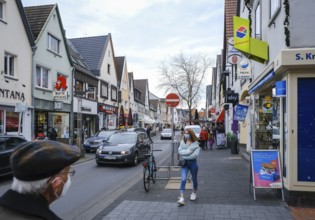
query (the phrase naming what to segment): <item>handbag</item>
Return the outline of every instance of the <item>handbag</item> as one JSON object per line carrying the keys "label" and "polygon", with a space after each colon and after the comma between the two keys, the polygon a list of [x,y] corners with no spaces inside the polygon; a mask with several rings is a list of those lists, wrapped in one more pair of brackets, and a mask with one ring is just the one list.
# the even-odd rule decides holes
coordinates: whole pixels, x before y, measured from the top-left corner
{"label": "handbag", "polygon": [[183,159],[180,159],[178,162],[178,166],[183,167],[185,167],[187,164],[187,160]]}

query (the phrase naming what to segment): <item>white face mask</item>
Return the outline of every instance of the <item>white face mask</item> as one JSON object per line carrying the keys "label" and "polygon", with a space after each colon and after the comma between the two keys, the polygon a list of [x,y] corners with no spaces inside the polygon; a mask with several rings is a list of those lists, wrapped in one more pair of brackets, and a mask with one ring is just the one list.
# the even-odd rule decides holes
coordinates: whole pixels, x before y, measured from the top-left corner
{"label": "white face mask", "polygon": [[[56,198],[58,199],[65,196],[71,185],[71,178],[69,174],[68,173],[68,177],[66,183],[63,182],[64,185],[62,191],[60,195],[58,196],[56,192],[55,193]],[[58,178],[60,178],[59,176]]]}

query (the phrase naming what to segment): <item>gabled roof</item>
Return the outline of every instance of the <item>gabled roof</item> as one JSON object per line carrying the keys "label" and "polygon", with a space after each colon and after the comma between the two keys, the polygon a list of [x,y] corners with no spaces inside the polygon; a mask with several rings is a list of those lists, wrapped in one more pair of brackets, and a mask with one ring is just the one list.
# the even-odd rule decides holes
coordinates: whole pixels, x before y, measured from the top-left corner
{"label": "gabled roof", "polygon": [[17,8],[18,6],[19,13],[21,17],[23,24],[25,30],[30,44],[31,46],[35,46],[34,38],[33,38],[29,23],[26,16],[21,0],[16,0]]}
{"label": "gabled roof", "polygon": [[71,66],[73,65],[72,62],[69,50],[68,51],[67,41],[66,43],[67,40],[65,36],[65,32],[63,26],[62,21],[57,3],[53,5],[44,5],[25,7],[24,8],[25,13],[32,32],[33,37],[36,44],[36,42],[45,26],[46,26],[48,20],[51,15],[54,8],[57,14],[58,21],[60,26],[58,27],[60,28],[66,52]]}
{"label": "gabled roof", "polygon": [[97,78],[91,72],[89,69],[88,65],[86,63],[83,58],[74,46],[69,40],[67,40],[67,44],[71,57],[73,64],[74,68],[79,71],[87,74],[91,76]]}
{"label": "gabled roof", "polygon": [[147,90],[145,89],[147,89],[147,85],[148,81],[147,79],[136,79],[138,80],[134,80],[134,88],[135,88],[141,92],[141,100],[140,100],[144,105],[145,103],[145,99]]}
{"label": "gabled roof", "polygon": [[117,77],[118,85],[120,88],[121,82],[121,81],[123,73],[123,69],[125,61],[125,57],[123,56],[119,56],[121,57],[115,57],[115,62],[117,73]]}
{"label": "gabled roof", "polygon": [[152,100],[156,100],[157,99],[158,101],[159,97],[158,97],[152,93],[150,91],[149,93],[149,99]]}
{"label": "gabled roof", "polygon": [[82,56],[90,68],[91,72],[97,76],[100,76],[100,70],[101,66],[109,40],[109,35],[105,35],[101,36],[85,37],[79,38],[75,38],[69,39],[71,43],[72,43]]}
{"label": "gabled roof", "polygon": [[37,39],[47,20],[49,16],[55,5],[39,5],[41,6],[36,6],[24,7],[24,10],[29,23],[30,27],[32,31],[33,37],[35,40]]}

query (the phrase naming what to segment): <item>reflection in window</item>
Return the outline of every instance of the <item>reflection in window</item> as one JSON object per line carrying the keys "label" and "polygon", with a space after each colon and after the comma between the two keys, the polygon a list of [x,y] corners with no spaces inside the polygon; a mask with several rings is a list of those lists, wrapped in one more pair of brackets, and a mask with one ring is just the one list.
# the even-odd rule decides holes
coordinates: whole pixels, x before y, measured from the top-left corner
{"label": "reflection in window", "polygon": [[48,34],[47,47],[50,50],[58,54],[60,53],[60,40],[57,39],[57,38],[50,34]]}
{"label": "reflection in window", "polygon": [[101,96],[107,98],[108,98],[108,83],[102,82],[101,83]]}

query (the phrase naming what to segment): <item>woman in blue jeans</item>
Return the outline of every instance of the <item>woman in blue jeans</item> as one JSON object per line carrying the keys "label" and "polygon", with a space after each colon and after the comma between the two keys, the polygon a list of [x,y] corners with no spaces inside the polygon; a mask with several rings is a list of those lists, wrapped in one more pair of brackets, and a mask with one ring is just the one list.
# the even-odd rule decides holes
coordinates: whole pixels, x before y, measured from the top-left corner
{"label": "woman in blue jeans", "polygon": [[184,193],[188,172],[189,170],[192,176],[193,186],[193,191],[191,195],[190,196],[190,200],[194,201],[197,197],[196,193],[198,185],[197,178],[198,169],[197,158],[199,154],[200,150],[198,139],[192,129],[185,129],[184,131],[183,138],[178,149],[178,153],[181,157],[187,161],[186,166],[182,167],[181,172],[181,178],[180,195],[179,199],[177,203],[180,205],[184,205]]}

